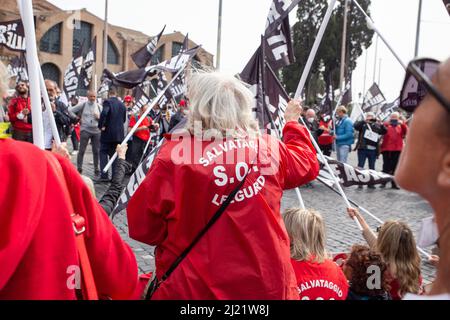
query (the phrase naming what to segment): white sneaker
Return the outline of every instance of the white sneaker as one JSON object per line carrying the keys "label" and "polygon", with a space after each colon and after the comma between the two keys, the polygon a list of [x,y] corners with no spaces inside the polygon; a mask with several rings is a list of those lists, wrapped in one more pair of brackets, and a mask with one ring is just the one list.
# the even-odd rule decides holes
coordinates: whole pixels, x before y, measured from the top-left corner
{"label": "white sneaker", "polygon": [[73,151],[72,151],[71,155],[76,155],[79,153],[77,152],[79,151],[75,150]]}

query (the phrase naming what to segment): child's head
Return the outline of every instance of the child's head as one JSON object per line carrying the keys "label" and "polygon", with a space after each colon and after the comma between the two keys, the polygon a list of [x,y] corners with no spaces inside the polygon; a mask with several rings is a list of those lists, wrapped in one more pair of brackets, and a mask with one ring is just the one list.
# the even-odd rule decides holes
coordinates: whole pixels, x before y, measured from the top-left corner
{"label": "child's head", "polygon": [[316,211],[303,209],[293,208],[285,211],[284,216],[284,220],[291,243],[291,257],[296,260],[300,261],[313,259],[314,262],[322,263],[327,258],[326,247],[325,225],[321,214]]}
{"label": "child's head", "polygon": [[396,221],[388,221],[383,224],[380,230],[377,241],[377,249],[381,254],[388,265],[391,273],[399,282],[401,295],[407,292],[412,293],[418,293],[420,290],[420,258],[416,246],[416,244],[412,230],[404,223]]}
{"label": "child's head", "polygon": [[387,275],[387,266],[380,254],[372,250],[368,246],[358,245],[354,245],[349,257],[345,262],[343,267],[344,273],[349,281],[351,291],[359,295],[368,296],[372,297],[384,294],[389,290]]}

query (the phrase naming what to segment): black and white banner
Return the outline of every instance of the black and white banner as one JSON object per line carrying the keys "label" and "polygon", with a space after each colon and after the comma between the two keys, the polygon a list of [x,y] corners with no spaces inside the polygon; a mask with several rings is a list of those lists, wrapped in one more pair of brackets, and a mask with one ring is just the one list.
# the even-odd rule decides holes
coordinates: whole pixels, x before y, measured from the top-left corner
{"label": "black and white banner", "polygon": [[364,98],[364,103],[361,109],[365,112],[371,112],[369,111],[375,112],[374,108],[378,106],[386,100],[378,85],[374,82],[373,84],[369,89]]}
{"label": "black and white banner", "polygon": [[348,82],[346,86],[344,90],[345,90],[342,97],[341,101],[341,105],[347,106],[348,105],[352,102],[352,91],[351,82]]}
{"label": "black and white banner", "polygon": [[393,102],[391,103],[387,103],[382,106],[379,111],[379,114],[377,114],[377,118],[380,120],[384,122],[385,121],[389,118],[392,113],[398,111],[399,109],[400,97]]}
{"label": "black and white banner", "polygon": [[195,55],[201,46],[198,46],[172,58],[157,65],[151,66],[144,68],[128,71],[126,71],[115,74],[107,69],[103,70],[102,82],[109,82],[110,85],[131,89],[143,83],[148,76],[153,76],[160,72],[167,72],[176,73],[188,63]]}
{"label": "black and white banner", "polygon": [[83,63],[83,58],[80,54],[80,56],[74,58],[67,68],[64,75],[63,86],[63,93],[65,96],[65,101],[69,101],[72,97],[77,95],[77,91],[79,87],[81,70]]}
{"label": "black and white banner", "polygon": [[132,59],[138,67],[139,68],[145,68],[151,60],[156,52],[158,43],[165,30],[166,26],[164,26],[164,27],[160,33],[156,36],[152,38],[150,42],[145,46],[143,47],[133,54],[131,56]]}
{"label": "black and white banner", "polygon": [[151,102],[151,100],[147,94],[146,95],[145,88],[148,87],[151,83],[146,81],[141,85],[138,86],[133,89],[133,94],[135,101],[135,106],[133,107],[140,109]]}
{"label": "black and white banner", "polygon": [[287,15],[278,26],[269,33],[266,33],[264,37],[265,55],[268,62],[272,69],[276,71],[283,67],[287,66],[291,64],[295,61],[289,20],[289,16]]}
{"label": "black and white banner", "polygon": [[[158,75],[158,79],[157,86],[156,90],[158,94],[165,89],[168,83],[167,79],[164,72],[160,72]],[[169,90],[166,90],[164,94],[159,103],[161,107],[162,107],[168,103],[169,102],[173,100],[173,97],[169,87]]]}
{"label": "black and white banner", "polygon": [[79,89],[88,90],[92,81],[94,64],[96,60],[96,45],[97,39],[95,36],[89,50],[84,59],[84,60],[80,74],[80,76]]}
{"label": "black and white banner", "polygon": [[450,0],[443,0],[444,6],[445,6],[448,13],[450,16]]}
{"label": "black and white banner", "polygon": [[266,28],[265,33],[266,35],[271,34],[275,31],[284,19],[288,16],[290,12],[301,0],[273,0],[269,12],[266,23]]}
{"label": "black and white banner", "polygon": [[28,82],[29,80],[27,68],[26,59],[24,54],[21,54],[20,57],[14,57],[11,61],[7,68],[8,76],[8,78],[14,78],[15,76],[16,84],[20,82]]}
{"label": "black and white banner", "polygon": [[11,50],[25,52],[26,50],[25,34],[23,24],[21,20],[10,21],[0,22],[0,47],[4,46]]}
{"label": "black and white banner", "polygon": [[333,108],[331,90],[331,86],[330,88],[322,99],[319,108],[320,108],[319,112],[319,116],[322,116],[325,121],[329,121],[332,117],[333,113]]}
{"label": "black and white banner", "polygon": [[[347,164],[338,161],[332,158],[325,156],[331,168],[340,181],[341,184],[345,187],[358,186],[371,185],[384,184],[393,181],[393,177],[390,175],[372,170],[359,169]],[[329,180],[334,184],[333,178],[325,167],[323,163],[321,163],[321,169],[319,173],[319,177],[323,180]],[[320,162],[320,156],[319,159]]]}

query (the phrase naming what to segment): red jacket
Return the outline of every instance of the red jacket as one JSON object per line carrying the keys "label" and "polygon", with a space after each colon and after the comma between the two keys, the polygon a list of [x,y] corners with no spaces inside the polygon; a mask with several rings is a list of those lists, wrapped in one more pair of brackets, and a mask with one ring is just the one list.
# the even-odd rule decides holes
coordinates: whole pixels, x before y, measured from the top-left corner
{"label": "red jacket", "polygon": [[[41,150],[31,144],[8,140],[0,140],[0,170],[2,177],[0,188],[0,299],[51,300],[76,299],[74,289],[69,289],[67,284],[74,272],[70,268],[79,266],[75,242],[75,237],[68,207],[68,199],[63,196],[63,190],[55,172]],[[91,194],[73,165],[67,160],[56,156],[62,167],[69,190],[75,212],[86,218],[86,245],[99,295],[119,299],[127,299],[133,292],[137,283],[137,265],[133,252],[123,241],[106,214]]]}
{"label": "red jacket", "polygon": [[[144,141],[148,141],[150,138],[150,129],[145,129],[143,130],[139,130],[133,135]],[[138,128],[146,127],[150,128],[151,124],[152,126],[153,121],[150,117],[146,117],[145,118],[142,122]],[[129,126],[131,129],[136,124],[138,119],[141,119],[136,116],[132,116],[130,119]]]}
{"label": "red jacket", "polygon": [[[256,140],[234,140],[212,142],[200,141],[198,150],[187,148],[199,141],[189,136],[178,141],[173,138],[165,143],[153,163],[145,179],[130,201],[127,212],[130,236],[139,241],[156,246],[156,270],[159,280],[174,261],[206,224],[219,207],[221,201],[236,188],[238,182],[245,174],[247,168],[252,168],[244,185],[224,213],[152,297],[158,299],[298,299],[296,280],[290,261],[289,239],[280,212],[280,202],[284,190],[299,186],[315,179],[319,170],[316,154],[305,128],[294,122],[288,122],[283,133],[285,144],[266,135]],[[269,145],[272,151],[271,157],[263,156]],[[188,163],[174,164],[184,155]],[[261,152],[258,161],[254,162],[258,145]],[[225,164],[223,159],[233,159]]]}
{"label": "red jacket", "polygon": [[328,130],[324,130],[324,132],[318,137],[318,141],[319,145],[321,145],[325,146],[333,144],[335,137],[329,134],[332,129],[332,120],[326,122],[322,120],[321,120],[319,124],[319,127],[324,127]]}
{"label": "red jacket", "polygon": [[293,265],[297,280],[300,299],[305,300],[346,300],[349,286],[346,278],[340,267],[333,260],[325,260],[322,264],[317,263],[302,261],[291,260]]}
{"label": "red jacket", "polygon": [[17,118],[17,115],[26,107],[31,110],[30,98],[29,97],[27,98],[18,97],[11,99],[11,100],[8,107],[8,115],[14,129],[17,130],[27,132],[31,132],[32,130],[32,125]]}
{"label": "red jacket", "polygon": [[399,124],[394,127],[389,123],[385,123],[385,127],[387,128],[387,133],[383,137],[383,141],[381,147],[381,152],[390,151],[402,151],[404,144],[403,140],[404,140],[408,131],[408,127],[404,124]]}

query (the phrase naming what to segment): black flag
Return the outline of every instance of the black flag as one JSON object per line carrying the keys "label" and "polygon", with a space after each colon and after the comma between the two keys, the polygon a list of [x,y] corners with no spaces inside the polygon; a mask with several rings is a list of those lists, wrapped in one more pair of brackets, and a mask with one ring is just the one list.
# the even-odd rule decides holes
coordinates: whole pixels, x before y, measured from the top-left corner
{"label": "black flag", "polygon": [[394,101],[395,102],[389,103],[385,103],[380,109],[379,114],[377,114],[377,118],[382,121],[385,121],[392,113],[397,111],[399,110],[400,98],[399,98]]}
{"label": "black flag", "polygon": [[4,46],[11,50],[25,52],[26,48],[25,36],[23,24],[21,20],[16,20],[12,21],[0,22],[0,47]]}
{"label": "black flag", "polygon": [[352,92],[351,83],[349,82],[344,90],[345,90],[341,100],[341,105],[342,105],[346,106],[352,102]]}
{"label": "black flag", "polygon": [[[156,90],[158,94],[166,88],[168,83],[164,72],[160,72],[158,76],[158,81]],[[169,101],[173,100],[173,97],[170,90],[166,90],[163,97],[161,99],[159,103],[161,107],[162,107],[168,103]]]}
{"label": "black flag", "polygon": [[89,50],[84,59],[84,61],[80,74],[80,82],[79,89],[83,89],[85,90],[89,89],[91,81],[92,81],[93,69],[94,64],[96,60],[96,42],[97,40],[95,36]]}
{"label": "black flag", "polygon": [[443,0],[443,2],[446,8],[449,15],[450,15],[450,0]]}
{"label": "black flag", "polygon": [[27,67],[25,55],[22,53],[19,58],[18,56],[14,57],[11,61],[7,68],[8,73],[8,77],[11,78],[15,77],[16,79],[16,83],[21,82],[29,82]]}
{"label": "black flag", "polygon": [[[83,62],[83,58],[81,54],[80,56],[74,57],[72,61],[68,66],[66,70],[64,75],[63,88],[63,95],[65,95],[65,101],[69,101],[72,97],[77,95],[77,91],[79,87],[80,78],[81,70]],[[64,97],[63,100],[64,102]]]}
{"label": "black flag", "polygon": [[333,109],[332,100],[330,92],[327,92],[323,98],[322,99],[320,105],[319,116],[321,116],[327,123],[332,117]]}
{"label": "black flag", "polygon": [[264,37],[265,53],[267,61],[270,65],[272,69],[276,71],[283,67],[287,66],[294,62],[295,62],[289,19],[289,15],[287,15],[278,26],[269,33],[266,32]]}
{"label": "black flag", "polygon": [[151,60],[154,55],[156,52],[158,43],[160,39],[164,32],[166,26],[164,26],[164,27],[160,33],[156,36],[152,38],[150,42],[145,46],[138,50],[138,51],[131,55],[132,59],[138,67],[139,68],[145,68]]}
{"label": "black flag", "polygon": [[273,0],[269,12],[266,23],[266,28],[265,33],[266,35],[271,34],[276,30],[283,20],[288,16],[290,12],[301,0]]}
{"label": "black flag", "polygon": [[365,112],[373,111],[373,108],[377,106],[386,100],[380,89],[376,83],[374,83],[369,89],[364,98],[364,103],[362,109]]}
{"label": "black flag", "polygon": [[144,68],[123,72],[115,74],[107,69],[103,70],[102,82],[108,82],[112,85],[131,89],[143,83],[148,76],[153,76],[160,72],[169,72],[173,73],[177,72],[187,64],[195,55],[201,46],[198,46],[157,65],[151,66]]}

